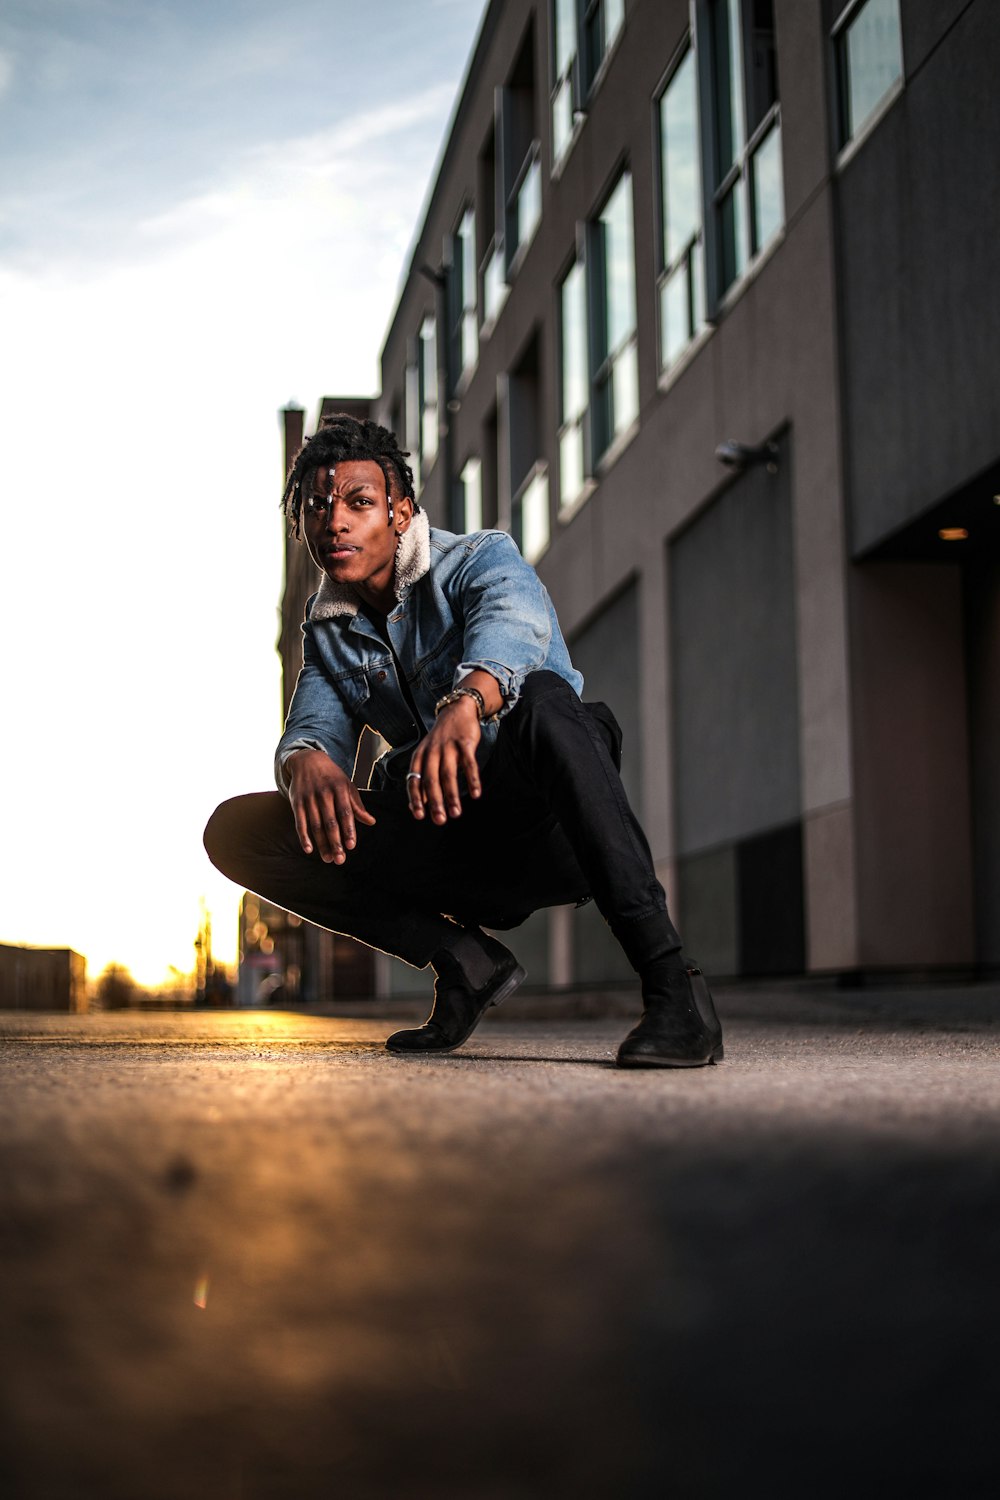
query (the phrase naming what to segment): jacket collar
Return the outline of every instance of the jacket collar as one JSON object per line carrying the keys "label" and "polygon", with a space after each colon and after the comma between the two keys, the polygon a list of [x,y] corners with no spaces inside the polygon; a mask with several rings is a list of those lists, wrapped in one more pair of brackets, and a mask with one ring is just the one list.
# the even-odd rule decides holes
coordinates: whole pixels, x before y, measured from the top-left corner
{"label": "jacket collar", "polygon": [[[394,590],[397,601],[401,601],[406,591],[430,570],[430,543],[429,524],[426,512],[420,509],[413,516],[409,528],[401,535],[394,562]],[[351,584],[337,584],[324,574],[310,613],[310,620],[320,620],[341,616],[357,616],[359,605],[357,596]]]}

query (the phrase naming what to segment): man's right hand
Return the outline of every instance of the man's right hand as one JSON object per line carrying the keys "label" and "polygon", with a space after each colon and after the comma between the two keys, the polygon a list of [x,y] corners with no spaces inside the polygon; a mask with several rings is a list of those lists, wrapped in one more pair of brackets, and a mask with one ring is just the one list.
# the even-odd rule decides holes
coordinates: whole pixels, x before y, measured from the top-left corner
{"label": "man's right hand", "polygon": [[304,749],[293,752],[284,764],[290,780],[289,797],[294,816],[297,835],[304,853],[318,852],[324,862],[342,864],[356,842],[356,821],[373,826],[376,819],[365,807],[353,782],[322,750]]}

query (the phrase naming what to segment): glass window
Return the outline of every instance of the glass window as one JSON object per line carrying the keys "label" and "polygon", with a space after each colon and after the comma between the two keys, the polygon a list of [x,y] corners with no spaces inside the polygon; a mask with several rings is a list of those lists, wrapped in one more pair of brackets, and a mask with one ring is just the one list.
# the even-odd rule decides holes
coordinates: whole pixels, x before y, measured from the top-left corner
{"label": "glass window", "polygon": [[406,447],[411,456],[410,460],[414,475],[415,490],[419,493],[422,483],[420,456],[420,378],[418,364],[411,356],[404,373],[404,427]]}
{"label": "glass window", "polygon": [[547,471],[542,467],[538,467],[522,490],[514,505],[514,529],[522,554],[529,563],[536,563],[548,546],[550,537],[549,516],[549,495]]}
{"label": "glass window", "polygon": [[463,510],[460,520],[461,530],[466,533],[482,530],[483,521],[482,476],[482,465],[478,456],[468,459],[461,473],[462,501]]}
{"label": "glass window", "polygon": [[463,214],[453,239],[450,287],[452,366],[456,378],[474,368],[478,358],[478,324],[475,243],[475,214],[470,206]]}
{"label": "glass window", "polygon": [[753,239],[757,249],[763,249],[779,231],[783,222],[783,185],[780,129],[776,124],[763,139],[751,159],[753,223]]}
{"label": "glass window", "polygon": [[483,278],[483,328],[491,326],[501,311],[509,290],[505,277],[504,257],[502,245],[494,245],[484,269]]}
{"label": "glass window", "polygon": [[868,0],[850,16],[839,37],[839,57],[842,139],[845,143],[857,134],[903,74],[902,49],[899,0]]}
{"label": "glass window", "polygon": [[560,502],[562,506],[570,505],[583,490],[587,472],[585,445],[585,423],[589,402],[589,360],[587,327],[585,271],[582,261],[576,261],[564,280],[560,292],[561,372],[561,424],[559,440],[560,466]]}
{"label": "glass window", "polygon": [[552,145],[554,162],[558,164],[568,147],[572,136],[576,106],[574,81],[577,67],[577,0],[553,0],[552,17],[554,76],[551,106],[552,118]]}
{"label": "glass window", "polygon": [[438,395],[436,333],[435,319],[427,317],[422,324],[419,337],[420,415],[420,452],[422,468],[429,467],[436,456],[438,441]]}
{"label": "glass window", "polygon": [[552,0],[553,65],[552,120],[553,160],[557,165],[571,142],[576,115],[583,107],[593,87],[602,64],[624,23],[625,0]]}
{"label": "glass window", "polygon": [[519,250],[528,244],[535,233],[541,214],[541,176],[539,166],[539,145],[536,114],[535,30],[533,22],[529,26],[502,93],[502,154],[500,163],[504,176],[505,230],[507,245],[506,267],[510,268]]}
{"label": "glass window", "polygon": [[781,139],[776,43],[773,0],[708,0],[706,38],[710,53],[711,103],[715,149],[711,164],[710,297],[715,304],[743,274],[751,260],[771,242],[784,223]]}
{"label": "glass window", "polygon": [[674,363],[704,323],[702,208],[695,56],[690,46],[670,78],[659,102],[662,234],[662,257],[659,290],[660,332],[660,363],[664,370]]}
{"label": "glass window", "polygon": [[583,0],[583,12],[584,92],[589,93],[603,61],[622,26],[624,18],[624,0]]}
{"label": "glass window", "polygon": [[517,192],[516,203],[516,241],[518,247],[528,244],[533,237],[541,216],[541,176],[539,159],[536,154],[531,160],[525,172]]}
{"label": "glass window", "polygon": [[632,197],[631,176],[624,173],[594,225],[594,262],[597,272],[595,306],[598,310],[595,329],[594,434],[595,460],[634,421],[638,413],[638,389]]}

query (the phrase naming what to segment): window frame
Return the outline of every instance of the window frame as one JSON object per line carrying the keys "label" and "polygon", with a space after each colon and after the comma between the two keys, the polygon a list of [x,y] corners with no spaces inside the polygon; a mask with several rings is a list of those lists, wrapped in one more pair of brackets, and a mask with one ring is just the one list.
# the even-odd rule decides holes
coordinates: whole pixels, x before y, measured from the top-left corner
{"label": "window frame", "polygon": [[[466,198],[459,213],[449,240],[448,291],[448,336],[450,349],[451,395],[466,388],[477,367],[479,356],[479,282],[477,248],[478,225],[474,202]],[[472,353],[469,359],[465,358],[466,328],[471,328]],[[468,236],[468,261],[465,253],[466,237],[462,230],[468,221],[471,232]]]}
{"label": "window frame", "polygon": [[[570,153],[585,120],[590,101],[600,85],[612,57],[625,30],[628,11],[628,0],[567,0],[567,8],[573,24],[573,43],[563,68],[559,68],[558,23],[559,0],[549,0],[548,15],[549,37],[549,93],[550,171],[553,176],[558,175]],[[569,128],[562,140],[561,147],[557,145],[556,114],[557,99],[568,90],[569,108]],[[592,57],[590,20],[596,15],[601,33],[600,57]],[[612,3],[620,7],[618,23],[610,37],[607,31],[607,8]]]}
{"label": "window frame", "polygon": [[[555,284],[557,345],[559,358],[557,446],[559,469],[558,514],[563,520],[573,513],[593,489],[593,470],[590,423],[591,383],[590,320],[586,236],[580,233],[579,226],[573,256],[564,264]],[[565,297],[566,285],[575,272],[579,275],[581,284],[582,326],[584,346],[582,352],[581,383],[585,396],[582,406],[569,417],[566,411],[566,328]],[[564,448],[570,433],[578,436],[580,455],[580,485],[571,495],[566,492],[566,467],[563,461]]]}
{"label": "window frame", "polygon": [[[437,457],[440,444],[439,432],[441,395],[438,362],[438,331],[436,314],[432,311],[424,314],[417,336],[417,358],[420,468],[423,476],[429,473]],[[428,445],[426,438],[429,422],[434,441]]]}
{"label": "window frame", "polygon": [[[639,419],[638,305],[637,298],[635,211],[634,181],[628,160],[620,163],[598,209],[592,214],[587,227],[588,250],[587,263],[588,350],[590,369],[589,407],[591,435],[590,450],[594,470],[599,469],[609,453],[614,453],[634,429]],[[609,276],[604,223],[604,218],[615,196],[627,184],[628,193],[632,320],[630,330],[613,346],[610,324]],[[631,356],[635,391],[635,410],[627,420],[619,423],[615,415],[615,372],[621,361]]]}
{"label": "window frame", "polygon": [[848,32],[872,0],[849,0],[841,8],[830,29],[830,40],[832,45],[833,105],[834,136],[838,149],[837,164],[841,165],[867,137],[902,93],[906,83],[906,64],[901,3],[896,0],[900,69],[899,74],[852,133],[849,129],[849,82],[846,47]]}
{"label": "window frame", "polygon": [[[701,132],[706,320],[710,321],[732,296],[758,262],[782,237],[785,227],[783,142],[780,89],[776,82],[775,97],[752,130],[748,131],[748,45],[751,0],[695,0],[695,40]],[[719,166],[719,100],[713,9],[718,5],[737,5],[739,20],[739,145],[724,173]],[[776,130],[780,176],[781,216],[779,224],[764,241],[758,234],[754,168],[759,153]],[[733,274],[728,277],[723,261],[726,237],[721,226],[729,199],[739,222],[734,226],[737,254]]]}
{"label": "window frame", "polygon": [[[655,285],[656,303],[657,367],[661,378],[668,376],[679,367],[707,329],[706,241],[702,113],[696,40],[692,29],[688,30],[672,56],[653,96],[653,126],[656,196],[658,210],[656,231],[657,269]],[[663,115],[667,94],[689,59],[693,70],[693,88],[695,112],[695,138],[698,215],[698,228],[672,260],[668,259],[666,182],[664,154],[665,124]],[[683,346],[671,360],[664,357],[664,295],[667,287],[685,264],[687,269],[688,287],[688,335]]]}

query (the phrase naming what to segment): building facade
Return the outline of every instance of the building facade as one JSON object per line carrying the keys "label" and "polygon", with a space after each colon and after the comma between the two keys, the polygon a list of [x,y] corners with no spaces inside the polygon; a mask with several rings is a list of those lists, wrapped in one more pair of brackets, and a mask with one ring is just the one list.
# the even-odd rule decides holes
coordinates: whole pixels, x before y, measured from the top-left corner
{"label": "building facade", "polygon": [[[431,523],[456,529],[509,528],[551,592],[590,697],[609,701],[625,729],[624,775],[688,948],[715,975],[997,968],[1000,958],[1000,668],[1000,412],[994,367],[1000,340],[1000,288],[992,266],[1000,209],[988,167],[1000,151],[1000,107],[992,71],[1000,50],[1000,8],[989,0],[493,0],[486,8],[384,347],[378,416],[405,436]],[[513,938],[537,979],[555,984],[619,976],[622,962],[594,911],[540,913]]]}
{"label": "building facade", "polygon": [[0,943],[0,1008],[21,1010],[84,1013],[89,1009],[86,983],[86,962],[83,956],[70,949],[42,949]]}

